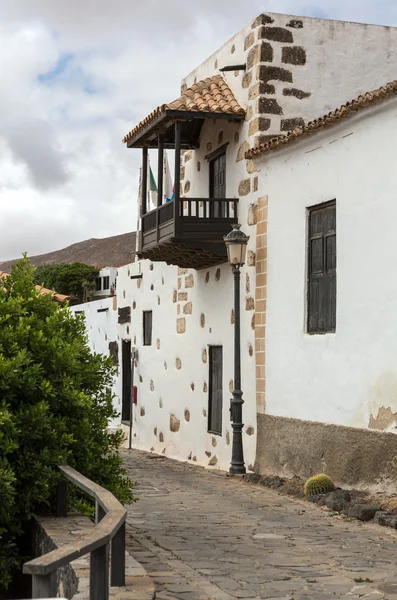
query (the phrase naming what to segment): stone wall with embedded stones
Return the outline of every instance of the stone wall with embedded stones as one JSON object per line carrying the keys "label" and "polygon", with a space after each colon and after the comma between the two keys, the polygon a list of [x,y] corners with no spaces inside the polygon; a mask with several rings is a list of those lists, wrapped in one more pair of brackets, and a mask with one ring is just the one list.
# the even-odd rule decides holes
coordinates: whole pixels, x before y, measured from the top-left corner
{"label": "stone wall with embedded stones", "polygon": [[[117,290],[119,294],[126,290],[126,298],[133,308],[130,335],[138,351],[135,369],[135,381],[138,387],[138,404],[134,411],[134,446],[183,460],[190,460],[204,465],[228,469],[231,452],[231,430],[229,416],[230,385],[233,380],[233,322],[231,317],[233,305],[233,280],[230,267],[225,265],[202,271],[189,270],[141,260],[130,267],[131,273],[142,271],[142,280],[129,280],[127,267],[120,269]],[[255,457],[255,442],[256,420],[254,366],[255,360],[250,349],[254,341],[254,332],[251,326],[253,305],[246,312],[244,300],[242,315],[242,347],[244,404],[244,443],[247,465],[252,465]],[[223,345],[223,415],[221,436],[208,434],[208,381],[209,373],[208,350],[210,345]],[[142,314],[144,310],[153,310],[152,346],[142,346]],[[246,296],[246,273],[242,277],[242,299]]]}
{"label": "stone wall with embedded stones", "polygon": [[191,85],[195,82],[218,73],[221,67],[246,63],[246,70],[225,72],[224,77],[237,98],[247,109],[247,125],[240,129],[240,144],[257,145],[276,134],[289,131],[307,121],[319,117],[362,93],[381,86],[395,78],[395,58],[397,46],[397,29],[388,27],[278,14],[268,13],[259,16],[227,42],[182,81],[182,87]]}
{"label": "stone wall with embedded stones", "polygon": [[[251,236],[248,252],[248,265],[256,268],[256,288],[253,294],[256,301],[256,396],[258,413],[265,412],[265,345],[267,289],[267,183],[257,162],[245,160],[245,152],[277,134],[287,132],[309,120],[319,117],[362,93],[378,87],[395,78],[394,67],[397,44],[397,29],[385,27],[309,18],[301,18],[277,14],[262,14],[225,44],[184,79],[182,85],[191,85],[196,81],[215,74],[224,66],[246,64],[246,70],[225,72],[224,77],[238,100],[247,110],[245,122],[237,124],[226,124],[220,121],[206,122],[203,128],[200,149],[189,156],[189,161],[183,172],[189,183],[188,189],[193,196],[208,193],[208,162],[205,155],[226,143],[226,197],[239,197],[239,220]],[[206,177],[199,179],[195,171],[195,164]]]}
{"label": "stone wall with embedded stones", "polygon": [[[233,277],[228,264],[201,271],[188,270],[149,261],[138,261],[133,264],[118,269],[117,296],[106,303],[95,302],[71,308],[74,312],[84,310],[86,318],[90,345],[93,349],[115,357],[117,341],[120,371],[114,386],[116,408],[121,411],[121,340],[130,339],[137,352],[134,368],[134,382],[138,389],[138,403],[133,408],[133,445],[139,448],[207,466],[227,469],[230,463],[232,435],[229,416],[230,395],[233,388]],[[242,319],[242,385],[244,393],[244,447],[247,466],[252,466],[255,458],[256,430],[254,333],[255,268],[252,262],[244,270],[241,277]],[[223,404],[222,435],[208,434],[209,345],[223,345]],[[147,310],[152,310],[152,345],[143,346],[143,312]],[[130,319],[125,320],[126,307],[130,307]],[[98,313],[97,308],[109,307],[107,312]],[[142,279],[130,279],[137,274],[142,274]]]}

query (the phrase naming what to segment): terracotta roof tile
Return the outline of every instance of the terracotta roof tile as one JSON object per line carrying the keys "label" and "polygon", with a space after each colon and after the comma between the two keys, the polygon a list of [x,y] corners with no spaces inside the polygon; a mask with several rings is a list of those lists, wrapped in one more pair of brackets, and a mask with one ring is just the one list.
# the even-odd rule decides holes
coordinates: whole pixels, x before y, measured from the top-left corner
{"label": "terracotta roof tile", "polygon": [[[59,294],[53,291],[38,285],[34,287],[39,291],[40,295],[45,295],[49,294],[52,296],[52,300],[53,300],[61,304],[63,304],[68,300],[70,299],[70,296]],[[5,278],[9,276],[9,273],[4,272],[0,270],[0,278]]]}
{"label": "terracotta roof tile", "polygon": [[246,111],[237,101],[229,87],[221,75],[216,75],[198,82],[189,88],[176,100],[168,104],[164,104],[158,107],[143,120],[123,138],[122,142],[126,143],[140,133],[161,115],[168,110],[205,112],[229,114],[232,116],[239,115],[244,116]]}
{"label": "terracotta roof tile", "polygon": [[245,157],[249,159],[282,147],[297,140],[302,137],[311,135],[318,131],[337,124],[342,120],[363,109],[397,94],[397,79],[377,89],[361,95],[351,101],[344,104],[339,108],[323,116],[295,129],[287,134],[277,136],[258,146],[247,151]]}

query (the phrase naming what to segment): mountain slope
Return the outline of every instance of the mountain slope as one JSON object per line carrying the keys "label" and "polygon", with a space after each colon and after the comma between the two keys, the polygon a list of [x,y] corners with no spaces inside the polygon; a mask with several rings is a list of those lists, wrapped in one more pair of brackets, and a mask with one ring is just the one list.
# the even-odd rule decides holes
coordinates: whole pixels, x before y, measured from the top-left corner
{"label": "mountain slope", "polygon": [[[38,266],[54,264],[80,262],[99,267],[119,267],[134,261],[135,253],[136,232],[129,233],[100,239],[93,238],[71,245],[63,249],[45,254],[34,256],[29,258],[34,266]],[[12,260],[0,262],[0,271],[9,272],[13,264],[19,261],[20,258]]]}

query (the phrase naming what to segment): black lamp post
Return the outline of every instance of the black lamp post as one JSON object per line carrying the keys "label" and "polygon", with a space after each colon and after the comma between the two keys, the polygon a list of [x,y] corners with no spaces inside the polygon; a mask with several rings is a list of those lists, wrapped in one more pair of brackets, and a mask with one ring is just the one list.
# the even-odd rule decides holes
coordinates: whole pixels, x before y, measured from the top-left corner
{"label": "black lamp post", "polygon": [[247,245],[249,238],[240,230],[241,224],[235,224],[232,231],[224,238],[227,249],[228,259],[232,267],[234,278],[234,310],[235,314],[234,333],[234,389],[232,395],[230,410],[230,414],[233,432],[231,465],[229,471],[232,474],[242,474],[246,473],[243,451],[242,434],[243,427],[242,416],[243,394],[241,390],[241,358],[240,335],[240,268],[244,265],[246,253]]}

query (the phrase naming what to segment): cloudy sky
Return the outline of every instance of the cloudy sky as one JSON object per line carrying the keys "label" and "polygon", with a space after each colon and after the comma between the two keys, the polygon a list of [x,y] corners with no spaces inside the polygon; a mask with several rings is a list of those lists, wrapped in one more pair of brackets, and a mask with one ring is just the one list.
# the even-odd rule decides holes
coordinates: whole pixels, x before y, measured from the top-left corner
{"label": "cloudy sky", "polygon": [[140,151],[128,150],[120,143],[123,135],[159,104],[179,96],[180,79],[260,12],[269,11],[391,25],[397,25],[397,5],[394,0],[266,0],[165,0],[0,0],[0,55],[2,64],[0,82],[0,260],[18,257],[25,251],[32,255],[57,249],[91,237],[104,237],[133,230],[136,223],[136,204]]}

